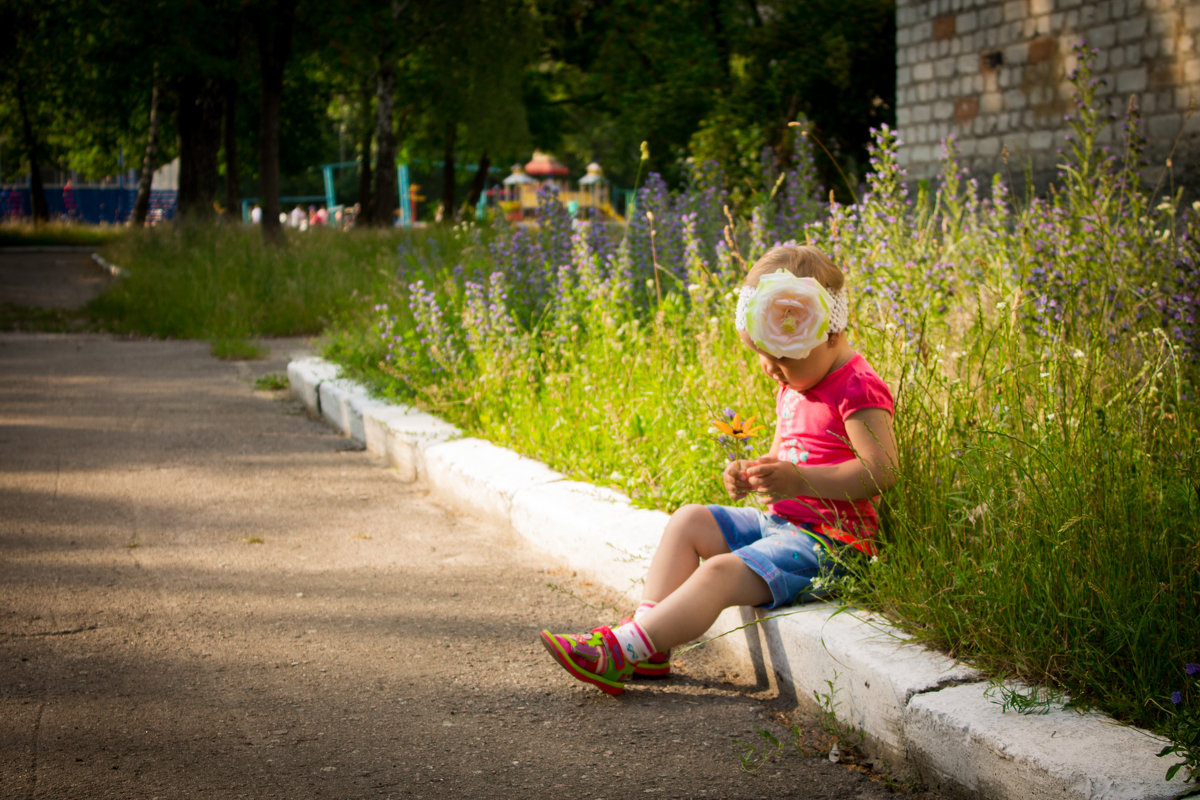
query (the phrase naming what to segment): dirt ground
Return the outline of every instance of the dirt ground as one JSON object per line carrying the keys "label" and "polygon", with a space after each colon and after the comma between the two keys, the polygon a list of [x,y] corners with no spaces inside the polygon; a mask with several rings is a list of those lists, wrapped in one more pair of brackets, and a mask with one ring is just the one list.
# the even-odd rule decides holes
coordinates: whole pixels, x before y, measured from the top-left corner
{"label": "dirt ground", "polygon": [[[92,334],[8,332],[0,336],[0,793],[2,798],[601,798],[881,798],[898,796],[885,777],[825,758],[830,739],[750,677],[729,672],[703,648],[681,655],[669,680],[639,682],[615,699],[572,679],[550,660],[537,640],[540,627],[579,631],[621,615],[609,596],[528,547],[508,529],[438,506],[380,462],[305,413],[286,393],[255,389],[255,378],[284,374],[289,356],[307,351],[307,341],[273,341],[269,358],[255,362],[218,362],[201,342],[133,340]],[[72,258],[0,252],[0,303],[22,307],[83,303],[108,280]],[[933,800],[929,792],[900,793],[918,800]]]}

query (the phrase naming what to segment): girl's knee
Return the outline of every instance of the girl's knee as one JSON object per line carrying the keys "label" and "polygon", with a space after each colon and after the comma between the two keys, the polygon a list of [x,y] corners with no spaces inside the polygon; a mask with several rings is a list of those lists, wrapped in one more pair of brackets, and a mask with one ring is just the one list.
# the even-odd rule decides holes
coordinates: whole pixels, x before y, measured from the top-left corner
{"label": "girl's knee", "polygon": [[708,558],[700,567],[701,575],[700,580],[706,582],[712,592],[723,600],[726,605],[761,605],[771,600],[771,591],[766,581],[747,565],[743,559],[734,553],[724,553]]}
{"label": "girl's knee", "polygon": [[673,513],[670,518],[670,523],[674,525],[685,526],[690,527],[698,523],[702,523],[706,520],[713,520],[712,514],[705,505],[697,504],[687,504],[682,506]]}
{"label": "girl's knee", "polygon": [[698,504],[689,504],[681,507],[672,514],[664,531],[664,537],[687,542],[700,557],[708,558],[719,553],[727,553],[729,549],[716,519],[706,506]]}
{"label": "girl's knee", "polygon": [[692,534],[698,527],[702,527],[704,522],[702,515],[708,515],[711,519],[711,514],[703,505],[689,504],[678,508],[670,517],[664,531],[664,536],[690,538]]}
{"label": "girl's knee", "polygon": [[731,553],[724,553],[715,555],[705,560],[701,568],[714,577],[727,580],[736,577],[740,578],[743,573],[750,570],[738,555]]}

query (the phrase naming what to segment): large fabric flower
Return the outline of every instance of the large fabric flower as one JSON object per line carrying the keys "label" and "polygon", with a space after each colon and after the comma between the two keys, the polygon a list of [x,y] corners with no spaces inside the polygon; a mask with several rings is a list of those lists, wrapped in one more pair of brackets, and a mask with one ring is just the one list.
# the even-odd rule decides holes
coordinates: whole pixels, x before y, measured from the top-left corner
{"label": "large fabric flower", "polygon": [[760,350],[777,358],[804,359],[829,336],[832,300],[828,292],[816,279],[809,277],[799,278],[784,269],[761,277],[755,289],[743,289],[745,300],[739,321],[755,346]]}

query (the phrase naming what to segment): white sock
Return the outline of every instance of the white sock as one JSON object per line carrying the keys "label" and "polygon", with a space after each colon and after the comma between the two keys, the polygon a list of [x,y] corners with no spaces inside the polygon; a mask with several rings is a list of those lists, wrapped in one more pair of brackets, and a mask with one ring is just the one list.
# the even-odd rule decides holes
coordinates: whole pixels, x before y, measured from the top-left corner
{"label": "white sock", "polygon": [[653,644],[645,632],[638,623],[634,621],[613,629],[613,633],[628,660],[635,663],[645,660],[656,651]]}
{"label": "white sock", "polygon": [[638,606],[633,615],[635,621],[640,620],[643,615],[657,605],[655,602],[647,601],[642,601]]}

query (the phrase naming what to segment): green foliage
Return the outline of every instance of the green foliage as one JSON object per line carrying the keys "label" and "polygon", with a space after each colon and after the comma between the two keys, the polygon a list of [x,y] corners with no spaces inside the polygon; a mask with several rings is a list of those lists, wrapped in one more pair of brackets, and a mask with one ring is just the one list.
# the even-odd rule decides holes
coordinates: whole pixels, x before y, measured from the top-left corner
{"label": "green foliage", "polygon": [[[1193,781],[1200,779],[1200,700],[1197,696],[1200,685],[1200,665],[1189,663],[1184,665],[1185,680],[1184,689],[1172,692],[1170,698],[1171,706],[1165,708],[1168,720],[1164,730],[1171,743],[1160,750],[1159,757],[1182,757],[1182,761],[1176,762],[1169,767],[1166,774],[1167,780],[1172,780],[1181,769],[1186,771],[1186,779]],[[1198,789],[1184,796],[1193,796],[1200,793]]]}
{"label": "green foliage", "polygon": [[825,151],[817,162],[824,184],[846,199],[856,188],[843,174],[860,178],[872,127],[893,122],[895,61],[894,28],[895,3],[888,0],[812,0],[759,4],[748,21],[729,14],[730,62],[728,76],[690,140],[689,153],[698,160],[712,160],[722,165],[735,192],[757,184],[757,155],[766,147],[784,165],[793,163],[792,139],[786,125],[802,117],[811,125],[811,134],[822,142]]}
{"label": "green foliage", "polygon": [[[397,79],[390,122],[400,160],[426,164],[489,161],[500,168],[527,160],[533,147],[554,150],[577,177],[589,161],[598,160],[615,186],[634,185],[641,141],[650,141],[653,157],[647,167],[677,186],[687,178],[686,158],[721,164],[731,187],[744,192],[765,147],[784,168],[795,162],[787,123],[806,114],[832,157],[817,159],[827,184],[841,190],[838,169],[857,177],[869,125],[891,119],[893,3],[882,0],[728,3],[688,0],[599,4],[574,0],[479,0],[465,4],[358,2],[336,5],[297,0],[292,52],[284,64],[280,133],[281,195],[321,194],[320,164],[356,160],[369,165],[380,151],[376,123],[380,69],[389,68]],[[17,88],[22,85],[34,143],[43,167],[97,180],[140,165],[146,148],[152,80],[160,76],[160,131],[156,166],[174,158],[178,144],[198,139],[200,156],[185,148],[184,176],[199,166],[203,196],[186,208],[207,214],[213,200],[227,202],[216,175],[236,171],[241,195],[259,197],[261,66],[255,20],[273,5],[163,0],[150,12],[130,0],[98,4],[12,0],[2,10],[7,67],[0,72],[0,118],[14,134],[23,130]],[[11,179],[28,171],[30,144],[16,135],[0,138],[0,162]],[[420,181],[427,201],[420,210],[433,209],[442,192],[443,177],[431,173]],[[348,205],[362,199],[358,180],[338,186],[338,199]],[[179,113],[203,105],[205,124],[179,123]],[[225,152],[221,116],[237,153]]]}
{"label": "green foliage", "polygon": [[734,738],[733,744],[742,751],[739,755],[740,766],[743,771],[750,774],[755,774],[766,764],[783,754],[783,746],[778,738],[773,733],[759,726],[755,726],[755,731],[760,741],[756,743],[746,743]]}
{"label": "green foliage", "polygon": [[286,374],[270,373],[256,379],[254,384],[256,389],[262,391],[282,391],[289,388],[290,382]]}
{"label": "green foliage", "polygon": [[[919,638],[955,656],[1154,728],[1166,720],[1155,705],[1180,658],[1196,661],[1200,651],[1195,625],[1200,595],[1200,551],[1194,521],[1200,511],[1200,406],[1196,401],[1200,364],[1196,322],[1177,314],[1195,303],[1198,216],[1148,197],[1128,175],[1137,136],[1112,160],[1091,149],[1070,159],[1059,191],[1017,208],[999,181],[987,202],[961,173],[951,141],[938,187],[910,199],[897,169],[895,134],[885,127],[877,131],[866,192],[855,205],[832,204],[823,215],[784,232],[767,228],[762,206],[728,233],[751,261],[771,239],[803,238],[830,252],[849,274],[854,341],[896,392],[900,482],[883,500],[882,554],[842,589],[853,602],[882,612]],[[738,272],[732,250],[696,259],[697,268],[681,278],[671,247],[674,208],[697,208],[690,196],[671,206],[649,196],[656,239],[635,219],[616,254],[599,260],[582,249],[586,228],[556,250],[553,214],[534,232],[470,233],[422,257],[432,266],[395,288],[380,337],[355,362],[388,392],[582,479],[618,487],[640,504],[669,510],[685,502],[721,502],[721,456],[705,429],[712,410],[728,405],[769,421],[770,388],[728,324]],[[470,312],[487,276],[499,270],[504,292],[485,294],[495,317]],[[516,288],[538,282],[551,287],[532,308],[517,301]],[[532,236],[544,248],[517,270],[509,253],[528,246]],[[651,259],[633,246],[654,251],[653,273],[625,272]],[[1081,126],[1101,124],[1102,117],[1077,114]]]}
{"label": "green foliage", "polygon": [[1139,146],[1136,126],[1114,160],[1097,153],[1092,96],[1081,90],[1074,141],[1085,144],[1067,154],[1061,184],[1050,196],[1015,205],[1000,180],[988,200],[961,173],[950,141],[940,182],[910,198],[896,166],[897,140],[888,127],[876,130],[865,193],[854,204],[833,203],[805,220],[778,213],[775,189],[753,191],[749,218],[735,218],[719,248],[707,191],[699,181],[671,200],[650,177],[619,247],[545,204],[537,227],[460,228],[368,235],[310,231],[276,254],[243,229],[165,230],[119,241],[107,256],[132,274],[96,307],[115,328],[168,335],[238,338],[329,329],[327,353],[386,395],[428,408],[471,431],[587,481],[618,487],[640,504],[670,510],[683,503],[723,501],[718,475],[725,460],[708,423],[724,405],[769,421],[771,386],[729,325],[741,268],[773,240],[805,239],[831,253],[849,274],[853,340],[896,392],[900,482],[882,501],[881,555],[844,587],[848,600],[883,613],[921,640],[997,673],[1058,691],[1127,720],[1166,731],[1184,749],[1192,741],[1158,702],[1177,685],[1179,662],[1200,662],[1196,625],[1200,587],[1200,458],[1194,445],[1200,430],[1200,330],[1186,314],[1200,289],[1197,266],[1198,213],[1144,193],[1133,174]]}
{"label": "green foliage", "polygon": [[819,708],[818,722],[821,729],[831,740],[829,755],[831,761],[840,761],[844,752],[853,752],[861,745],[865,737],[862,731],[847,726],[837,715],[837,709],[842,705],[837,696],[840,690],[837,685],[838,673],[835,672],[834,677],[825,681],[827,690],[823,692],[814,690],[813,694]]}
{"label": "green foliage", "polygon": [[333,322],[352,317],[360,304],[393,278],[396,233],[363,231],[350,235],[336,231],[317,229],[291,234],[282,252],[265,245],[254,228],[238,226],[170,226],[136,231],[103,250],[107,259],[127,270],[128,275],[88,307],[95,320],[110,330],[166,337],[206,339],[230,343],[254,337],[314,334]]}
{"label": "green foliage", "polygon": [[1012,711],[1025,715],[1040,715],[1049,713],[1055,706],[1064,707],[1070,701],[1062,692],[1052,688],[1038,686],[1028,687],[1013,685],[998,678],[992,678],[984,694],[994,703],[1001,706],[1002,711]]}
{"label": "green foliage", "polygon": [[6,223],[0,226],[0,247],[61,246],[98,247],[114,243],[128,233],[126,228],[54,222],[40,224],[18,223]]}

